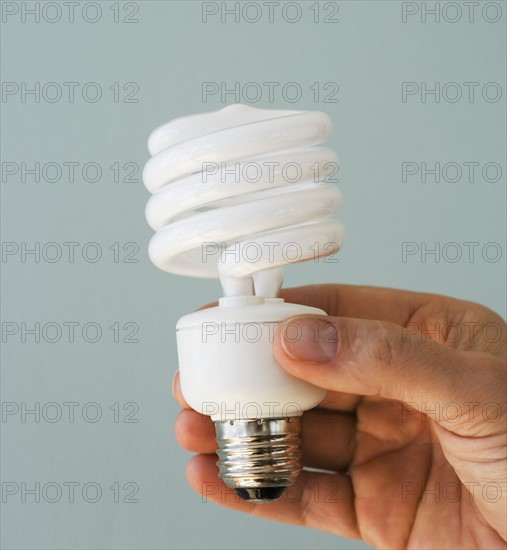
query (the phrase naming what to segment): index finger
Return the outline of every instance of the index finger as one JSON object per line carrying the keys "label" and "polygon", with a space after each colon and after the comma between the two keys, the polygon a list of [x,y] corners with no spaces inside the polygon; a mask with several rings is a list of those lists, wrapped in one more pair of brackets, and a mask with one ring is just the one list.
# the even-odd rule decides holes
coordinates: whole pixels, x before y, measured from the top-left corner
{"label": "index finger", "polygon": [[328,315],[384,321],[402,325],[410,320],[419,308],[432,301],[445,299],[445,297],[437,295],[396,289],[376,287],[335,284],[323,284],[321,285],[311,285],[281,290],[280,297],[289,302],[316,307],[324,310]]}
{"label": "index finger", "polygon": [[321,308],[331,316],[379,321],[396,324],[405,328],[412,334],[420,333],[423,342],[429,340],[455,349],[485,351],[500,357],[505,357],[505,322],[500,316],[486,307],[476,303],[443,295],[377,287],[325,284],[281,290],[281,295],[286,301]]}

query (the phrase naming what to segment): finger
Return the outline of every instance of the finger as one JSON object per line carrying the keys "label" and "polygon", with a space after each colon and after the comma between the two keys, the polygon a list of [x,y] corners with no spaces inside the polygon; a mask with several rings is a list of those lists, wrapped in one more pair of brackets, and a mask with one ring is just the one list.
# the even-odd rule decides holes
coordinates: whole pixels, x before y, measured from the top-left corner
{"label": "finger", "polygon": [[215,427],[210,417],[202,415],[192,410],[184,409],[178,415],[175,422],[175,435],[178,442],[183,448],[189,451],[207,454],[216,452],[217,446],[215,435]]}
{"label": "finger", "polygon": [[[463,413],[474,403],[480,406],[495,401],[500,407],[504,407],[505,369],[500,361],[487,354],[476,352],[463,352],[448,348],[431,341],[424,342],[395,324],[376,321],[312,315],[296,317],[282,323],[277,330],[274,346],[276,359],[289,373],[324,388],[337,391],[399,400],[424,413],[434,412],[451,403],[457,403]],[[433,419],[454,432],[471,434],[487,421],[478,414],[472,422],[469,415],[463,414],[459,417],[442,414]],[[494,426],[490,425],[488,430],[494,430]]]}
{"label": "finger", "polygon": [[349,477],[341,474],[331,475],[303,471],[293,486],[286,489],[280,498],[272,503],[257,505],[241,500],[232,489],[227,487],[218,477],[218,469],[216,465],[216,457],[207,455],[197,455],[190,460],[187,466],[187,477],[192,488],[202,496],[203,502],[213,501],[226,507],[264,518],[296,525],[301,525],[329,531],[350,538],[358,538],[359,534],[354,510],[352,485]]}
{"label": "finger", "polygon": [[338,392],[329,390],[317,407],[332,411],[349,412],[354,412],[363,397],[353,394],[349,394],[342,392]]}
{"label": "finger", "polygon": [[180,377],[179,370],[173,375],[172,386],[172,392],[175,399],[182,408],[187,409],[191,409],[190,405],[186,401],[181,390]]}
{"label": "finger", "polygon": [[356,438],[356,415],[345,413],[339,413],[320,408],[316,408],[303,414],[301,431],[302,437],[302,462],[304,466],[336,471],[346,471],[354,458]]}
{"label": "finger", "polygon": [[198,311],[214,307],[218,306],[218,302],[216,301],[204,305],[198,308],[197,311]]}
{"label": "finger", "polygon": [[[302,462],[304,466],[336,471],[346,470],[352,461],[355,448],[355,435],[356,423],[354,414],[335,413],[324,409],[314,409],[303,414],[302,421]],[[185,450],[205,454],[214,453],[217,449],[215,427],[211,419],[192,410],[185,409],[178,414],[175,423],[175,434],[178,442]]]}
{"label": "finger", "polygon": [[328,315],[335,316],[382,320],[402,325],[411,319],[418,308],[432,300],[443,298],[436,295],[393,289],[348,285],[325,284],[323,285],[311,285],[287,289],[282,289],[280,295],[285,301],[319,308],[324,310]]}
{"label": "finger", "polygon": [[505,340],[506,325],[502,318],[484,306],[471,302],[440,295],[385,288],[345,285],[314,285],[282,290],[281,295],[286,301],[321,308],[330,316],[350,317],[360,319],[379,320],[404,326],[413,334],[418,334],[422,341],[432,340],[450,347],[467,350],[472,349],[486,351],[504,359],[506,355]]}

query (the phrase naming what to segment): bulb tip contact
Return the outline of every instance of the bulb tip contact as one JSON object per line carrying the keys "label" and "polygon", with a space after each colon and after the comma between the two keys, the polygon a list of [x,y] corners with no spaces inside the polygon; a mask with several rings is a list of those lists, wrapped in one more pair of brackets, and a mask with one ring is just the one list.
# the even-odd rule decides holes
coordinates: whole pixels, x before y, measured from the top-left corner
{"label": "bulb tip contact", "polygon": [[273,502],[281,496],[286,487],[282,486],[283,487],[272,487],[250,488],[236,488],[235,491],[240,498],[254,504],[261,504]]}

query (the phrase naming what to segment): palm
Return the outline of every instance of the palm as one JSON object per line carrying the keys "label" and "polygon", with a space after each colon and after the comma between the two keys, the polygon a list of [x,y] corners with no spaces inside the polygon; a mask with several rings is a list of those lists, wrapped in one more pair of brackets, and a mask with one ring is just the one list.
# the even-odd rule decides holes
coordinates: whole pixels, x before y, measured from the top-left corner
{"label": "palm", "polygon": [[470,548],[478,546],[484,548],[503,548],[505,544],[496,531],[487,524],[479,511],[472,495],[461,481],[445,457],[434,429],[433,421],[419,414],[409,414],[398,402],[374,398],[363,398],[357,408],[357,426],[355,451],[349,469],[355,496],[355,506],[359,531],[370,544],[382,548]]}

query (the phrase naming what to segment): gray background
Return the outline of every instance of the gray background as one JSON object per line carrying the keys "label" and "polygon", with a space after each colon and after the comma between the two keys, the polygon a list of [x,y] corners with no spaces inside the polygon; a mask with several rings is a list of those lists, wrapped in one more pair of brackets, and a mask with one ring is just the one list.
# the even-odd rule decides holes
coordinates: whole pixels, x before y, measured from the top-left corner
{"label": "gray background", "polygon": [[[64,493],[58,502],[12,494],[2,505],[2,548],[365,548],[362,544],[312,530],[262,521],[206,503],[187,486],[183,470],[189,455],[178,447],[173,436],[173,422],[179,407],[171,400],[170,383],[176,364],[174,325],[180,316],[220,296],[219,282],[182,278],[157,271],[145,254],[151,233],[143,217],[148,194],[141,182],[114,182],[109,166],[114,162],[143,164],[147,160],[146,139],[153,128],[174,117],[223,107],[218,95],[202,101],[201,82],[297,82],[303,91],[301,100],[291,104],[278,92],[272,104],[265,94],[255,106],[325,110],[335,122],[331,144],[342,158],[339,179],[346,200],[339,216],[347,228],[347,242],[338,263],[298,265],[287,270],[286,286],[324,282],[367,284],[436,292],[479,301],[505,316],[505,2],[499,2],[502,16],[497,23],[486,22],[479,8],[472,23],[466,12],[454,23],[428,15],[425,23],[420,13],[402,22],[402,2],[339,2],[338,23],[314,22],[313,2],[299,2],[301,20],[290,24],[277,10],[273,24],[267,21],[267,12],[258,23],[213,17],[202,23],[201,2],[139,1],[138,23],[114,23],[114,2],[101,2],[102,16],[96,23],[84,22],[79,4],[72,24],[65,15],[55,24],[17,13],[2,23],[2,82],[80,82],[75,101],[39,102],[13,94],[2,102],[2,161],[18,163],[98,162],[104,171],[100,182],[87,182],[78,174],[73,184],[64,175],[59,182],[22,182],[19,173],[2,181],[2,242],[39,244],[78,242],[74,263],[65,256],[53,263],[15,254],[3,259],[2,321],[31,327],[35,324],[79,322],[74,343],[64,334],[53,344],[49,326],[39,343],[19,333],[8,337],[2,352],[2,402],[18,405],[77,402],[75,421],[22,418],[20,413],[2,417],[2,482],[19,484],[79,482],[73,504]],[[473,181],[437,182],[414,177],[402,182],[401,163],[499,162],[503,174],[498,182],[488,182],[478,173]],[[442,83],[480,82],[474,101],[421,101],[420,94],[402,102],[401,89],[403,81]],[[454,264],[449,246],[437,263],[434,256],[413,255],[402,261],[402,242],[427,243],[428,248],[456,241],[464,256]],[[315,102],[309,87],[314,83],[338,82],[338,103]],[[110,87],[114,83],[138,83],[137,103],[115,102]],[[114,502],[111,484],[137,483],[137,503]],[[93,104],[80,98],[84,83],[99,82],[104,96]],[[127,336],[126,322],[138,324],[137,343],[114,342],[112,325],[118,322],[121,341]],[[80,331],[87,322],[98,323],[104,332],[98,343],[85,342]],[[98,483],[104,492],[98,503],[86,502],[80,494],[84,483]],[[487,82],[498,82],[504,94],[499,102],[484,101],[480,91]],[[104,255],[95,263],[83,260],[81,253],[89,242],[98,242]],[[487,243],[496,243],[503,254],[498,262],[486,261],[480,252]],[[92,401],[101,406],[102,418],[96,422],[83,420],[82,413]],[[124,263],[126,242],[138,243],[137,263]],[[137,423],[125,422],[124,403],[138,405]],[[469,260],[465,242],[479,242],[474,259]],[[116,241],[122,251],[117,263],[110,248]],[[119,2],[121,20],[133,9]],[[114,403],[119,403],[120,422],[113,420]],[[130,492],[121,488],[120,501]],[[46,418],[56,411],[46,406]]]}

